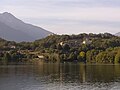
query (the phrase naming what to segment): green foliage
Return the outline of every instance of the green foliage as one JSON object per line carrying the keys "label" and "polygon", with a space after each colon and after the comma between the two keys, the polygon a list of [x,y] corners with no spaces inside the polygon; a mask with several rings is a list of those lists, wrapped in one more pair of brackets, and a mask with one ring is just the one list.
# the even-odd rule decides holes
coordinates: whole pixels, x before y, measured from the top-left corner
{"label": "green foliage", "polygon": [[[43,39],[37,40],[33,42],[24,42],[18,43],[10,41],[6,41],[6,40],[0,38],[0,61],[5,61],[14,62],[19,61],[23,59],[32,59],[37,57],[35,56],[39,55],[35,52],[37,52],[40,54],[44,54],[45,56],[45,60],[52,61],[59,61],[57,60],[64,61],[76,61],[94,63],[120,63],[120,53],[119,55],[120,49],[120,37],[118,37],[108,33],[101,34],[94,34],[92,33],[88,34],[82,33],[84,34],[74,35],[51,35]],[[83,41],[85,41],[85,39],[87,43],[83,44]],[[14,47],[15,45],[15,48],[12,48],[12,46]],[[60,43],[63,42],[62,44]]]}
{"label": "green foliage", "polygon": [[8,60],[6,61],[11,60],[11,57],[9,53],[5,53],[4,58],[4,60]]}
{"label": "green foliage", "polygon": [[69,45],[68,44],[64,44],[63,47],[64,52],[65,51],[69,51],[70,49]]}
{"label": "green foliage", "polygon": [[101,51],[97,50],[94,49],[92,50],[87,51],[86,56],[87,63],[88,62],[96,62],[96,58],[97,54]]}
{"label": "green foliage", "polygon": [[114,50],[110,50],[112,51],[105,50],[107,51],[103,51],[99,53],[96,57],[96,62],[101,63],[114,63],[115,61],[115,57],[116,51]]}
{"label": "green foliage", "polygon": [[77,57],[76,56],[73,52],[71,54],[70,52],[69,59],[70,60],[76,60]]}
{"label": "green foliage", "polygon": [[58,43],[57,48],[58,50],[62,50],[63,49],[61,45],[59,44]]}
{"label": "green foliage", "polygon": [[85,52],[81,51],[83,52],[80,52],[79,56],[80,54],[80,57],[84,58],[85,56]]}
{"label": "green foliage", "polygon": [[120,63],[120,49],[115,56],[115,60],[114,63],[116,64]]}
{"label": "green foliage", "polygon": [[79,57],[78,57],[80,61],[85,62],[86,62],[86,53],[82,51],[79,53]]}

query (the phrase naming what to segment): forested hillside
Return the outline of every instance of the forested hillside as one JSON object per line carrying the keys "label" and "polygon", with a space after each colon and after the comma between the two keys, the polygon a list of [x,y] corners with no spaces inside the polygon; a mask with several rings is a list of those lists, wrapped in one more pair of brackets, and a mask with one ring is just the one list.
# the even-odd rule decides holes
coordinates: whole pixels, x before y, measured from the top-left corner
{"label": "forested hillside", "polygon": [[[57,60],[59,58],[61,62],[62,61],[77,61],[81,62],[100,63],[119,63],[120,61],[120,37],[118,37],[108,33],[100,34],[95,34],[89,33],[91,34],[87,34],[83,33],[85,34],[73,35],[53,35],[49,36],[46,38],[39,40],[36,41],[32,43],[26,43],[22,44],[25,45],[20,49],[26,49],[41,52],[42,54],[45,53],[49,53],[51,56],[48,56],[47,57],[48,60],[53,60],[53,59]],[[52,56],[55,53],[56,53],[60,56],[56,58],[56,56]]]}
{"label": "forested hillside", "polygon": [[[93,33],[88,34],[82,33],[84,34],[74,35],[51,35],[43,39],[37,40],[34,42],[24,42],[18,43],[12,42],[8,42],[1,39],[2,42],[5,42],[0,44],[6,44],[2,46],[7,46],[5,47],[0,47],[1,52],[6,51],[12,51],[7,54],[11,54],[14,51],[18,53],[19,51],[19,59],[23,58],[23,57],[28,59],[37,58],[38,55],[43,55],[45,61],[49,61],[72,62],[76,62],[93,63],[109,63],[113,64],[116,63],[120,63],[120,37],[118,37],[108,33],[100,34],[91,34]],[[32,53],[32,54],[30,53],[31,51]],[[15,46],[14,48],[12,47]],[[3,50],[1,49],[4,48]],[[22,57],[20,56],[23,55]],[[24,50],[24,54],[23,52]],[[25,53],[26,52],[28,53]]]}

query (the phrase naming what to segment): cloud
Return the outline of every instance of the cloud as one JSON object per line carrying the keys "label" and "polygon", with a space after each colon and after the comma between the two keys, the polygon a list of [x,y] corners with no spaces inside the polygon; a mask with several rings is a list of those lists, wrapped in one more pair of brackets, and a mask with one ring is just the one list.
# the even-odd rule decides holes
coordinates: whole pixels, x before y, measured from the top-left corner
{"label": "cloud", "polygon": [[[45,27],[46,28],[57,33],[62,33],[66,32],[75,33],[79,32],[79,29],[82,32],[98,32],[103,31],[103,32],[107,30],[110,32],[114,33],[115,31],[118,32],[120,28],[119,23],[120,25],[120,0],[1,0],[0,5],[0,12],[8,11],[9,12],[13,14],[17,17],[25,21],[26,22],[30,22],[30,23]],[[72,31],[69,31],[70,30]]]}
{"label": "cloud", "polygon": [[19,6],[17,5],[22,6],[27,6],[25,7],[30,6],[32,7],[32,6],[36,7],[39,6],[43,6],[48,7],[46,6],[51,7],[120,7],[120,0],[1,0],[0,6],[1,5],[10,5]]}
{"label": "cloud", "polygon": [[104,21],[100,20],[102,21],[97,20],[99,21],[95,20],[97,21],[82,20],[66,19],[62,19],[50,18],[44,19],[46,18],[40,19],[42,18],[33,18],[29,19],[29,18],[27,19],[23,19],[26,21],[30,23],[33,23],[37,25],[42,26],[42,27],[52,31],[53,32],[59,34],[63,34],[61,33],[68,34],[74,34],[72,33],[77,34],[83,32],[87,32],[87,33],[91,32],[95,33],[106,32],[115,33],[119,31],[120,27],[120,22],[110,21],[112,22],[108,21]]}

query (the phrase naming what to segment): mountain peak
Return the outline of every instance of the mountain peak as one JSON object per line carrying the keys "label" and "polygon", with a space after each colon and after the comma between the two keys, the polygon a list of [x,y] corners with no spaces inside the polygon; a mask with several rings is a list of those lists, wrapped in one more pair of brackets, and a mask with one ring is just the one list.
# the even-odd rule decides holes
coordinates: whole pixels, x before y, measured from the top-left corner
{"label": "mountain peak", "polygon": [[14,16],[12,14],[8,12],[4,12],[4,13],[1,14],[4,15],[11,15]]}
{"label": "mountain peak", "polygon": [[10,14],[12,13],[6,12],[1,13],[4,14]]}
{"label": "mountain peak", "polygon": [[0,15],[8,17],[14,17],[14,15],[12,15],[12,14],[8,12],[5,12]]}
{"label": "mountain peak", "polygon": [[0,14],[0,17],[1,21],[0,19],[1,22],[12,23],[14,24],[18,22],[21,22],[21,20],[17,19],[14,15],[8,12],[5,12]]}
{"label": "mountain peak", "polygon": [[31,24],[25,23],[21,20],[15,17],[15,16],[8,12],[3,12],[5,13],[0,13],[0,37],[4,38],[5,39],[19,42],[24,41],[32,41],[43,38],[49,35],[49,34],[53,34],[52,33],[40,27],[35,26]]}

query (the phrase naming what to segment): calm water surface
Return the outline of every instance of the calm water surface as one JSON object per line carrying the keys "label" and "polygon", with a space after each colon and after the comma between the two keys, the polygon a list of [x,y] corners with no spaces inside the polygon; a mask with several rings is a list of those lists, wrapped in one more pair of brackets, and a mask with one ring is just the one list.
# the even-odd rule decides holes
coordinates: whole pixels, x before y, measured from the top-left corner
{"label": "calm water surface", "polygon": [[41,63],[38,65],[16,65],[0,66],[0,90],[120,90],[120,65],[84,65],[77,63],[78,64],[72,63],[57,64],[53,63]]}

